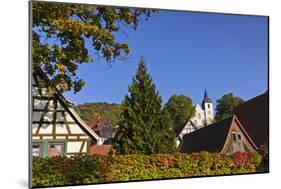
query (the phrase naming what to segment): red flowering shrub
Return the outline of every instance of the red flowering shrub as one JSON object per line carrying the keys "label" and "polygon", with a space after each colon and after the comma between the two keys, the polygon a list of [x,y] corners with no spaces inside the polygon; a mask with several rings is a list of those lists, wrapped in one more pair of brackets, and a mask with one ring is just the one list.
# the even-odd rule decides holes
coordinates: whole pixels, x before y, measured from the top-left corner
{"label": "red flowering shrub", "polygon": [[249,160],[248,153],[242,152],[237,152],[233,154],[233,160],[234,164],[236,167],[240,167],[244,165],[248,162],[249,162]]}
{"label": "red flowering shrub", "polygon": [[255,153],[251,154],[238,152],[232,155],[222,154],[211,154],[207,152],[199,152],[201,153],[186,154],[182,153],[170,154],[158,154],[148,155],[134,154],[130,155],[92,156],[77,156],[70,158],[65,157],[61,158],[56,157],[50,158],[33,158],[33,176],[32,181],[34,187],[47,186],[52,186],[76,184],[93,183],[120,181],[147,180],[156,179],[187,177],[196,176],[219,175],[245,173],[251,173],[256,171],[256,168],[261,164],[261,155]]}

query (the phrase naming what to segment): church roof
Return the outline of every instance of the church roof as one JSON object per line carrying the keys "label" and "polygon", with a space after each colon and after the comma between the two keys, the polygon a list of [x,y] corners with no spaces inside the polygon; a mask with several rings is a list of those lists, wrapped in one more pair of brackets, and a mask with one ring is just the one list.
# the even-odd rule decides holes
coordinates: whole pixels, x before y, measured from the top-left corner
{"label": "church roof", "polygon": [[[94,131],[98,131],[101,130],[105,125],[107,121],[109,123],[107,119],[104,117],[99,117],[98,119],[94,120],[93,120],[86,122],[88,126],[94,130]],[[111,127],[110,123],[109,126]]]}
{"label": "church roof", "polygon": [[205,89],[203,102],[201,103],[211,103],[212,102],[207,93],[207,90]]}

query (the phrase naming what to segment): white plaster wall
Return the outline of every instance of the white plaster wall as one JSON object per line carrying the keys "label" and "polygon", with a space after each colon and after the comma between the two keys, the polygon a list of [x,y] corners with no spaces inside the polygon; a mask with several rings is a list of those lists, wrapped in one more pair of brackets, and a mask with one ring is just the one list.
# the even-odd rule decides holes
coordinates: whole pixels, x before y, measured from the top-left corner
{"label": "white plaster wall", "polygon": [[62,113],[63,112],[57,112],[56,115],[56,121],[64,121],[64,117]]}
{"label": "white plaster wall", "polygon": [[37,109],[44,110],[45,107],[48,101],[49,101],[48,109],[51,110],[55,109],[54,108],[54,101],[52,100],[42,100],[34,99],[34,108]]}
{"label": "white plaster wall", "polygon": [[74,122],[73,118],[71,117],[69,113],[65,112],[66,120],[69,122]]}
{"label": "white plaster wall", "polygon": [[57,101],[57,110],[64,110],[64,108],[59,101],[58,103]]}
{"label": "white plaster wall", "polygon": [[39,124],[32,124],[32,133],[35,134],[39,126]]}
{"label": "white plaster wall", "polygon": [[43,110],[45,108],[47,100],[46,102],[46,100],[42,100],[34,99],[34,109],[38,109]]}
{"label": "white plaster wall", "polygon": [[72,134],[84,134],[84,131],[76,124],[69,124],[69,127]]}
{"label": "white plaster wall", "polygon": [[32,140],[40,140],[40,136],[32,136]]}
{"label": "white plaster wall", "polygon": [[79,152],[80,149],[82,144],[82,141],[74,141],[76,142],[72,141],[68,141],[67,144],[67,153],[72,153]]}
{"label": "white plaster wall", "polygon": [[53,100],[49,100],[49,104],[48,109],[50,110],[54,110],[54,101]]}
{"label": "white plaster wall", "polygon": [[89,136],[87,135],[85,136],[80,136],[80,139],[89,139]]}
{"label": "white plaster wall", "polygon": [[39,130],[39,134],[52,134],[52,130],[53,126],[52,124],[42,124],[41,128]]}
{"label": "white plaster wall", "polygon": [[68,132],[66,128],[66,125],[64,124],[56,124],[56,134],[68,134]]}
{"label": "white plaster wall", "polygon": [[85,142],[85,143],[82,150],[83,153],[86,153],[87,151],[88,142]]}
{"label": "white plaster wall", "polygon": [[53,121],[53,112],[46,112],[44,116],[44,119],[42,120],[47,121]]}
{"label": "white plaster wall", "polygon": [[183,130],[181,134],[182,136],[189,133],[194,131],[195,129],[194,128],[189,121],[188,121]]}

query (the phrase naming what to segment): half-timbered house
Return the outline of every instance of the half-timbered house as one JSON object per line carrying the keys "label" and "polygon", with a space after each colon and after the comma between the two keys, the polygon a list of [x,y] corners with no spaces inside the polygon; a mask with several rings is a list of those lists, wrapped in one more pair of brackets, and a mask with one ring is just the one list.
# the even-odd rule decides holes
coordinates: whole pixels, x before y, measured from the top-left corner
{"label": "half-timbered house", "polygon": [[78,115],[72,107],[73,104],[68,100],[56,89],[55,92],[50,93],[46,84],[44,75],[38,73],[33,75],[32,90],[32,155],[35,156],[45,157],[50,156],[68,156],[79,154],[89,154],[89,147],[91,143],[96,143],[99,141],[99,137]]}
{"label": "half-timbered house", "polygon": [[243,152],[255,152],[257,149],[257,147],[247,133],[238,119],[234,114],[232,117],[223,120],[210,125],[206,127],[203,127],[195,131],[190,133],[183,136],[183,140],[179,147],[181,152],[188,153],[198,152],[202,151],[206,151],[212,153],[226,153],[230,154],[234,153],[238,151]]}
{"label": "half-timbered house", "polygon": [[175,132],[177,137],[177,140],[176,143],[178,147],[179,145],[182,141],[183,140],[183,136],[190,133],[195,131],[195,130],[199,129],[199,127],[195,125],[191,119],[190,119],[183,124],[177,126],[173,128],[174,132]]}

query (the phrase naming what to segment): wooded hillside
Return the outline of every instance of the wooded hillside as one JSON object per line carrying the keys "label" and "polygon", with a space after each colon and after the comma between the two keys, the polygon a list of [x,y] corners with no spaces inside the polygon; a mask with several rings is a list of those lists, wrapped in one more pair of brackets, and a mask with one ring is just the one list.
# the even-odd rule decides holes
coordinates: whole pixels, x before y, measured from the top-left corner
{"label": "wooded hillside", "polygon": [[103,116],[109,119],[109,120],[113,127],[114,126],[115,126],[120,117],[121,108],[121,104],[112,103],[112,104],[104,102],[100,102],[98,103],[87,103],[80,105],[76,106],[75,109],[80,116],[84,121],[89,121],[95,119],[96,119],[100,116]]}

